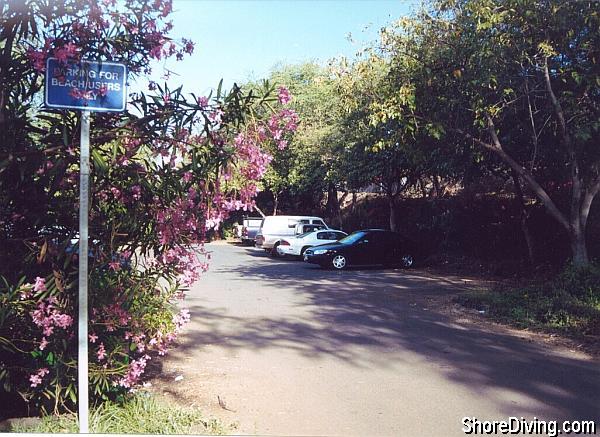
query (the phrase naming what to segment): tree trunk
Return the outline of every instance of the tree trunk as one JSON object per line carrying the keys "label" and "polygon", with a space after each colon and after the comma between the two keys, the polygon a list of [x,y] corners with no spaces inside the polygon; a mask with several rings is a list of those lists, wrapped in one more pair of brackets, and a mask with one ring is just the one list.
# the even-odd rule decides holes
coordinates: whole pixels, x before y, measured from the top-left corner
{"label": "tree trunk", "polygon": [[278,209],[279,197],[279,193],[273,192],[274,205],[273,208],[273,215],[277,215]]}
{"label": "tree trunk", "polygon": [[573,264],[577,266],[589,266],[585,237],[585,231],[591,205],[595,196],[600,192],[600,177],[596,176],[595,180],[588,182],[588,186],[584,187],[578,173],[577,166],[572,163],[572,189],[570,214],[569,219],[562,213],[546,191],[533,176],[533,175],[506,153],[496,133],[494,123],[490,116],[486,115],[488,123],[488,131],[492,139],[492,143],[487,143],[459,129],[454,129],[458,132],[499,156],[513,170],[520,176],[544,206],[547,212],[561,224],[568,234],[571,244]]}
{"label": "tree trunk", "polygon": [[330,182],[328,185],[328,194],[326,208],[326,213],[330,224],[334,223],[338,219],[340,212],[340,207],[337,195],[337,188],[334,183]]}
{"label": "tree trunk", "polygon": [[582,267],[589,265],[589,259],[586,244],[585,233],[581,230],[574,230],[570,235],[570,239],[572,254],[573,256],[572,261],[575,266]]}
{"label": "tree trunk", "polygon": [[580,267],[584,267],[589,265],[589,259],[586,245],[585,236],[581,233],[574,233],[571,237],[571,248],[573,255],[572,261],[574,265]]}
{"label": "tree trunk", "polygon": [[432,178],[433,189],[432,192],[433,193],[432,197],[438,198],[442,197],[441,194],[441,185],[440,181],[438,177],[434,175]]}
{"label": "tree trunk", "polygon": [[535,252],[533,239],[527,223],[528,217],[523,193],[519,177],[515,170],[511,168],[511,173],[515,188],[516,202],[519,210],[521,231],[522,231],[526,244],[528,253],[528,261],[531,266],[535,265]]}
{"label": "tree trunk", "polygon": [[396,209],[396,200],[395,196],[388,196],[390,212],[390,230],[396,232],[398,229],[399,220],[398,215]]}
{"label": "tree trunk", "polygon": [[338,201],[338,216],[337,214],[338,220],[338,229],[342,230],[343,228],[343,222],[341,208],[343,204],[349,193],[348,191],[345,191],[341,197]]}
{"label": "tree trunk", "polygon": [[427,199],[428,197],[428,193],[426,188],[426,184],[424,180],[424,178],[419,178],[418,181],[419,181],[419,185],[421,192],[422,197],[423,199]]}

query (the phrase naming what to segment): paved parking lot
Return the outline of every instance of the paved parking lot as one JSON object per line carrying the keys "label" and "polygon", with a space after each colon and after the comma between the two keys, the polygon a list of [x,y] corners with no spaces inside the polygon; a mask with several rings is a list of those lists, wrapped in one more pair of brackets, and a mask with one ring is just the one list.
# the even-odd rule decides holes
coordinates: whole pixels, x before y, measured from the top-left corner
{"label": "paved parking lot", "polygon": [[193,404],[227,422],[238,421],[238,433],[289,435],[403,435],[420,436],[463,435],[461,420],[465,415],[483,420],[506,419],[510,416],[544,419],[597,419],[600,413],[600,372],[598,362],[581,355],[536,344],[497,329],[485,328],[426,306],[426,298],[455,293],[461,280],[432,278],[422,272],[372,268],[334,272],[298,261],[271,259],[258,249],[219,242],[207,245],[212,254],[211,269],[190,291],[185,305],[191,309],[192,321],[164,365],[162,381],[155,382],[157,387],[185,404]]}

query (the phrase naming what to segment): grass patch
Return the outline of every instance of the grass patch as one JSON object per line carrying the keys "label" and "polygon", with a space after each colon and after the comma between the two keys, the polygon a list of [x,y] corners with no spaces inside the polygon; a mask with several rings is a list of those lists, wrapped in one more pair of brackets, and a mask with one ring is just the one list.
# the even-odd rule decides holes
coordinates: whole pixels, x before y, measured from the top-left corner
{"label": "grass patch", "polygon": [[570,335],[583,335],[600,336],[600,267],[578,268],[569,266],[552,281],[527,285],[522,287],[512,287],[500,286],[488,291],[480,291],[462,294],[456,299],[461,305],[479,310],[485,310],[487,314],[496,320],[522,328],[534,327]]}
{"label": "grass patch", "polygon": [[[89,426],[91,433],[132,434],[185,434],[222,435],[227,433],[227,429],[216,419],[208,420],[204,419],[199,411],[195,409],[166,404],[158,400],[154,396],[147,393],[142,393],[134,396],[121,404],[107,402],[90,411]],[[16,426],[11,430],[15,432],[42,433],[78,433],[78,423],[76,415],[72,414],[57,416],[45,416],[38,425],[31,427]]]}

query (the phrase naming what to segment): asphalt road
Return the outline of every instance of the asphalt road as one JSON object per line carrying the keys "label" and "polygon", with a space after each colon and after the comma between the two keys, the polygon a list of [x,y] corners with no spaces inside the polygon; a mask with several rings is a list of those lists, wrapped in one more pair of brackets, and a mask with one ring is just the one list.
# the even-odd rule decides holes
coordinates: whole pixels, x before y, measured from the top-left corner
{"label": "asphalt road", "polygon": [[329,435],[444,436],[463,435],[461,419],[466,416],[483,420],[507,420],[510,416],[548,420],[600,419],[600,363],[582,355],[531,342],[502,330],[480,326],[426,306],[426,298],[455,293],[460,281],[429,277],[422,272],[396,269],[356,269],[342,272],[330,271],[303,262],[269,259],[261,250],[224,243],[206,245],[212,253],[211,269],[189,292],[185,305],[190,309],[192,321],[164,364],[162,381],[155,385],[184,404],[200,406],[206,413],[239,425],[236,433],[283,435]]}

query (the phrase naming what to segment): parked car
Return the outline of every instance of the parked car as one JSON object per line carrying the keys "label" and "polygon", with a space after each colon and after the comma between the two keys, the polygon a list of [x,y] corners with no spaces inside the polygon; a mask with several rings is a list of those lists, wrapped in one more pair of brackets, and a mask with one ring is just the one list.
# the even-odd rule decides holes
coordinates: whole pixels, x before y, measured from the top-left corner
{"label": "parked car", "polygon": [[331,267],[341,271],[350,265],[399,265],[407,269],[414,265],[417,256],[417,248],[414,243],[394,232],[380,229],[368,229],[355,232],[343,238],[337,242],[312,247],[306,250],[303,257],[305,262],[318,264],[324,267]]}
{"label": "parked car", "polygon": [[347,236],[347,233],[338,230],[326,229],[303,233],[292,238],[282,238],[277,249],[279,255],[303,256],[305,251],[312,246],[324,244],[337,241],[346,236]]}
{"label": "parked car", "polygon": [[324,229],[328,229],[329,228],[325,225],[301,223],[297,224],[295,228],[294,233],[296,236],[312,232],[318,230]]}
{"label": "parked car", "polygon": [[261,226],[256,236],[256,246],[263,249],[268,252],[274,257],[278,256],[277,248],[282,238],[292,237],[298,233],[303,231],[296,226],[300,224],[307,225],[317,225],[327,229],[329,228],[325,223],[322,218],[313,216],[294,216],[283,215],[279,216],[268,216],[263,219]]}
{"label": "parked car", "polygon": [[263,219],[260,217],[244,217],[240,230],[240,234],[239,237],[242,243],[248,245],[254,245],[255,243],[256,236],[260,228]]}

